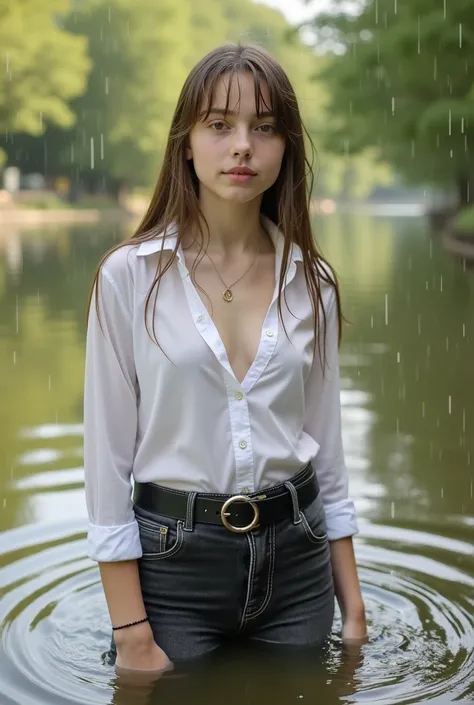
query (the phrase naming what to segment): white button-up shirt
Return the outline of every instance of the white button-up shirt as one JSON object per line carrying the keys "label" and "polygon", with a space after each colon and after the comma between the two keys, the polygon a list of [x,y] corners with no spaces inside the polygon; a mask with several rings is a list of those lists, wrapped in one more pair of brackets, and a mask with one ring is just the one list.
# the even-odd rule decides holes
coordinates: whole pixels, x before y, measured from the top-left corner
{"label": "white button-up shirt", "polygon": [[[259,491],[287,480],[312,460],[318,478],[325,511],[329,541],[356,534],[357,528],[354,506],[348,495],[348,481],[341,436],[336,297],[333,288],[322,282],[323,303],[327,318],[327,365],[324,378],[318,348],[313,356],[314,318],[304,276],[301,249],[293,244],[285,281],[286,301],[282,298],[282,311],[290,343],[278,318],[277,298],[284,237],[275,225],[265,217],[263,221],[275,246],[275,292],[263,324],[257,355],[241,384],[236,380],[217,330],[191,280],[182,251],[161,279],[154,315],[156,337],[162,349],[150,337],[144,322],[146,297],[154,279],[163,237],[119,248],[104,262],[99,279],[100,326],[93,297],[89,316],[86,349],[84,415],[84,455],[86,500],[89,518],[88,555],[95,561],[114,561],[140,558],[142,551],[131,498],[131,481],[152,482],[180,490],[236,494]],[[154,289],[148,310],[148,328],[153,337]],[[176,247],[176,229],[165,239],[165,250]]]}

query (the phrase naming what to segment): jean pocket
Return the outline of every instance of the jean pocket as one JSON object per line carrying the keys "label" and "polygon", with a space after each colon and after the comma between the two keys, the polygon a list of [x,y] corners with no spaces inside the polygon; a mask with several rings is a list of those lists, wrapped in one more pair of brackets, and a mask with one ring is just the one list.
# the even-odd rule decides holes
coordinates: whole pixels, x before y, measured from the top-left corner
{"label": "jean pocket", "polygon": [[313,503],[303,510],[300,510],[299,514],[301,521],[301,525],[305,532],[307,539],[312,543],[322,545],[328,540],[323,504],[319,495]]}
{"label": "jean pocket", "polygon": [[145,517],[136,513],[135,517],[138,525],[143,554],[142,559],[146,561],[153,561],[162,560],[170,557],[178,553],[182,546],[184,541],[184,522],[180,520],[166,519],[163,517],[156,521]]}

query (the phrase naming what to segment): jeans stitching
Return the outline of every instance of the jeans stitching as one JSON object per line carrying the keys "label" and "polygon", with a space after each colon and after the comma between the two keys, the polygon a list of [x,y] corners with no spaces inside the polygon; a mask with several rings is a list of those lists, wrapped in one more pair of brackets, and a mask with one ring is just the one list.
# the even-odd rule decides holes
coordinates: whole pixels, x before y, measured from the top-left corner
{"label": "jeans stitching", "polygon": [[275,525],[270,525],[270,557],[269,574],[267,584],[267,591],[263,602],[260,608],[252,614],[248,615],[247,619],[253,619],[259,616],[267,607],[271,599],[273,588],[274,569],[275,565],[276,541],[275,539],[276,533]]}
{"label": "jeans stitching", "polygon": [[306,533],[308,539],[311,543],[318,544],[322,544],[327,538],[327,533],[318,536],[314,534],[303,512],[300,510],[300,516],[303,527]]}
{"label": "jeans stitching", "polygon": [[179,551],[182,546],[184,537],[183,532],[183,523],[180,519],[177,524],[177,538],[175,544],[171,548],[166,551],[162,553],[147,553],[142,555],[142,560],[147,561],[156,561],[173,556]]}
{"label": "jeans stitching", "polygon": [[184,530],[188,532],[192,532],[194,527],[193,526],[193,521],[194,507],[195,501],[197,494],[196,492],[190,492],[188,496],[187,503],[186,516]]}
{"label": "jeans stitching", "polygon": [[246,621],[246,611],[248,607],[250,600],[252,592],[255,569],[255,544],[254,539],[252,534],[247,533],[245,536],[249,544],[250,554],[250,560],[249,573],[247,593],[246,599],[239,628],[240,632],[243,628]]}

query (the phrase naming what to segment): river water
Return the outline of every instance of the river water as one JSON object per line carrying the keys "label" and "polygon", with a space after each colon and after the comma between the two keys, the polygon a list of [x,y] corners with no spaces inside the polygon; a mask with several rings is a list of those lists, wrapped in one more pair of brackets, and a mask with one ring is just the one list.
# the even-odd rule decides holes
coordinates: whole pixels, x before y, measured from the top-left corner
{"label": "river water", "polygon": [[0,581],[1,588],[0,705],[183,703],[295,703],[436,703],[473,702],[474,687],[474,273],[448,256],[421,218],[362,214],[337,214],[316,221],[315,227],[323,250],[340,275],[347,325],[341,352],[342,400],[345,448],[361,531],[354,542],[368,614],[370,642],[360,650],[341,650],[338,616],[329,646],[318,658],[294,660],[236,650],[200,670],[170,673],[151,689],[121,681],[101,656],[109,644],[109,622],[97,567],[86,555],[82,455],[82,400],[85,302],[92,273],[103,251],[131,231],[131,225],[78,226],[22,231],[13,229],[0,233]]}

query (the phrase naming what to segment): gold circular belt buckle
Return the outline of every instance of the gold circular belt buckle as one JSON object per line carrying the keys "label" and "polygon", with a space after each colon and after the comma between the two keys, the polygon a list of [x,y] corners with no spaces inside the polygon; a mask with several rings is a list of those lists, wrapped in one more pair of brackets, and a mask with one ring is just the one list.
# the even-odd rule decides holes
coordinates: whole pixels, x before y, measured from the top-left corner
{"label": "gold circular belt buckle", "polygon": [[[259,510],[258,505],[253,502],[250,498],[244,495],[236,495],[226,500],[223,505],[220,514],[223,524],[230,530],[237,533],[245,533],[255,528],[259,520]],[[252,522],[246,526],[242,527],[236,527],[229,522],[227,518],[231,514],[227,510],[233,503],[238,501],[250,503],[254,512],[254,516]]]}

